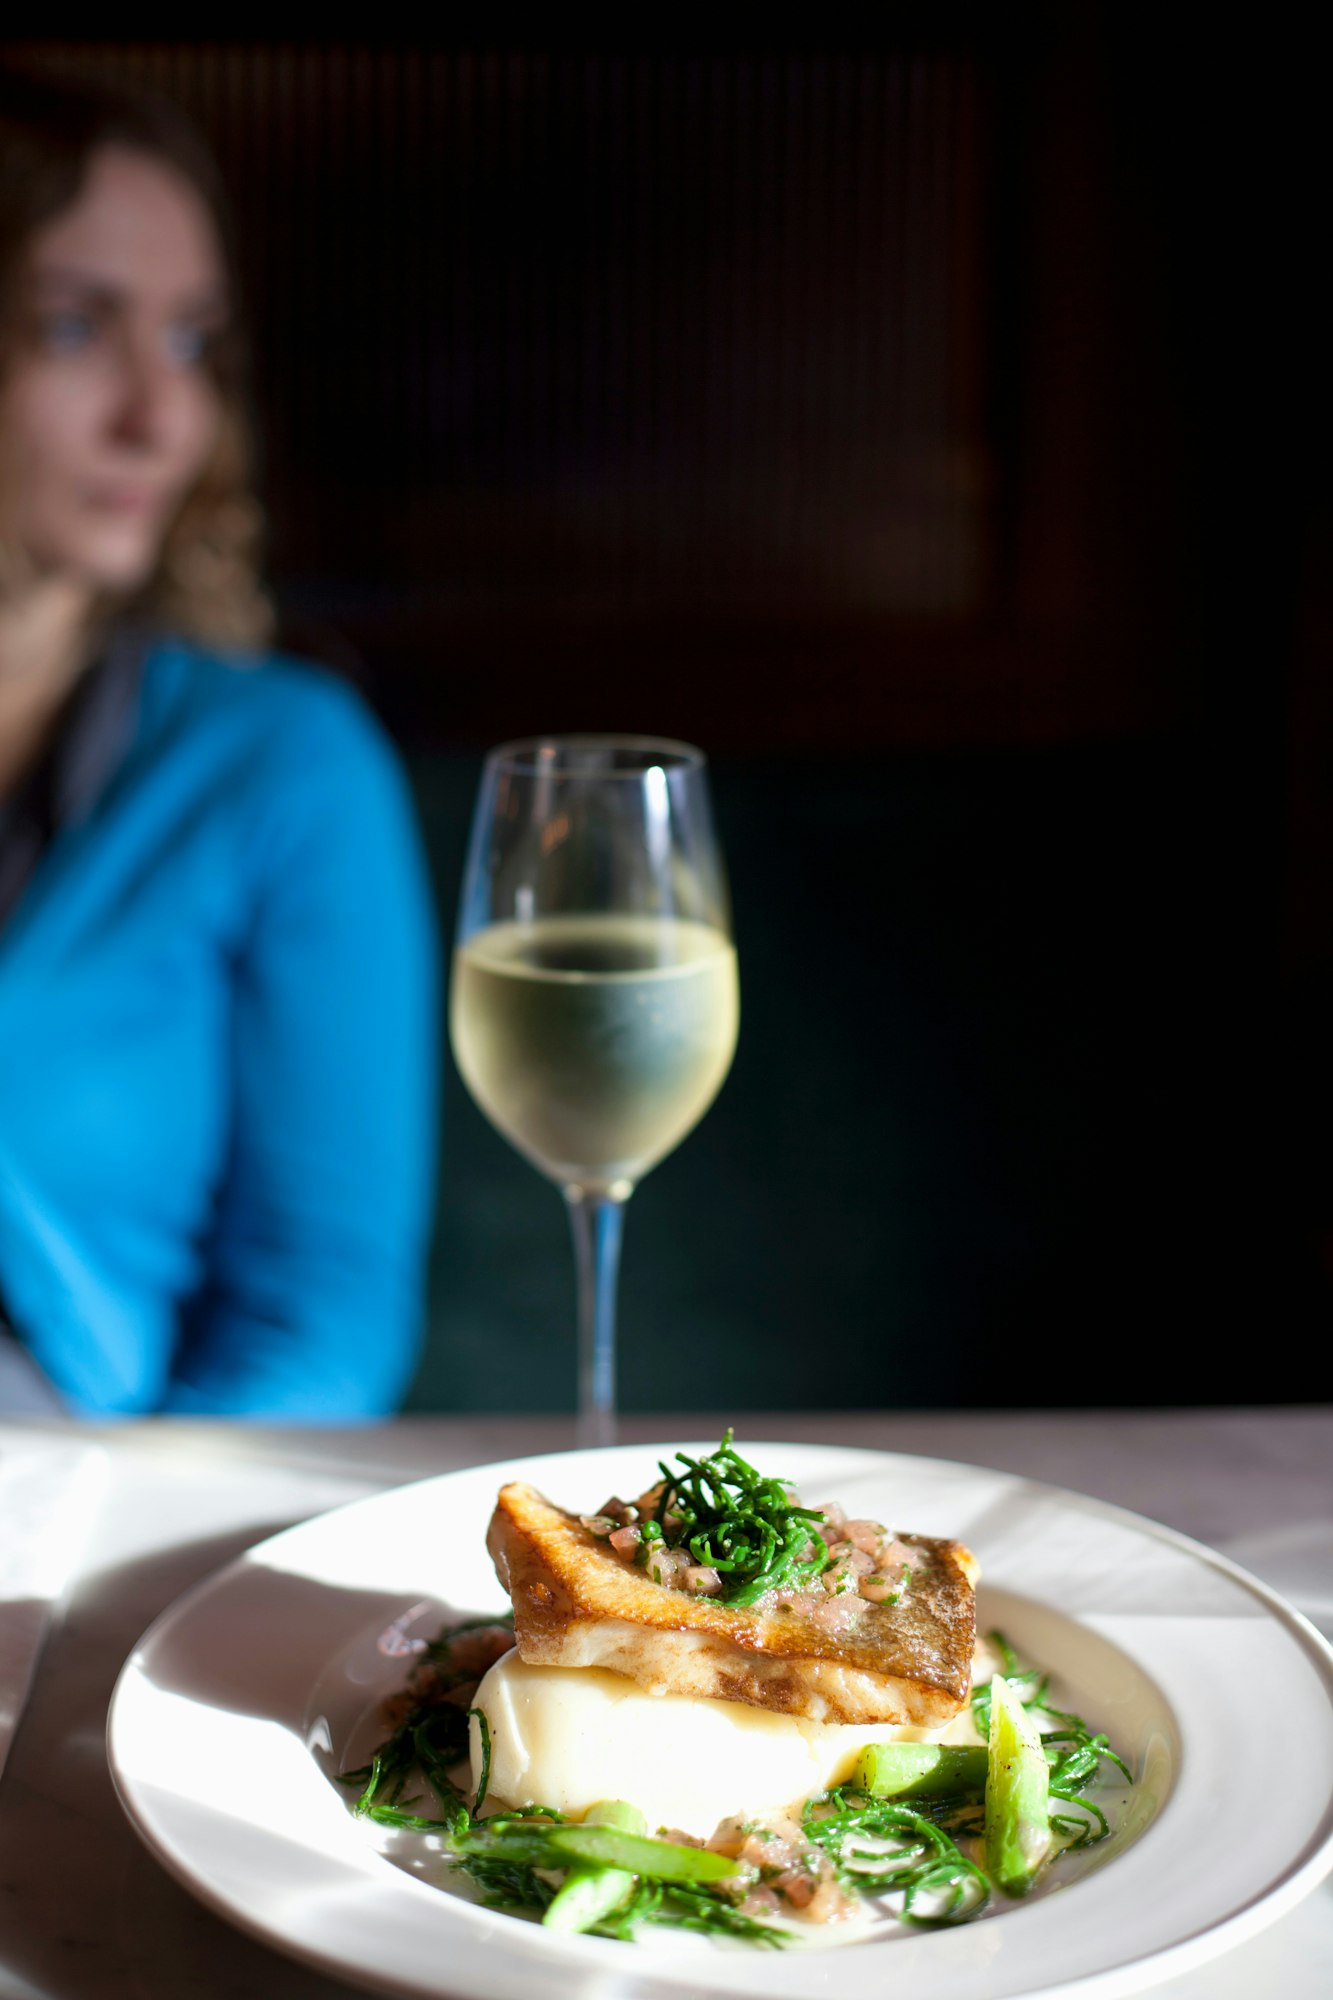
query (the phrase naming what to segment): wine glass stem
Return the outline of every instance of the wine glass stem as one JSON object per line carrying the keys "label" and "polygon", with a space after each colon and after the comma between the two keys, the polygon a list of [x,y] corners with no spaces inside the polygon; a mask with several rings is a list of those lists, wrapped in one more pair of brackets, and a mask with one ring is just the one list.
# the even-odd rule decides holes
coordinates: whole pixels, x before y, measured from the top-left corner
{"label": "wine glass stem", "polygon": [[615,1382],[616,1298],[624,1206],[624,1199],[571,1187],[565,1190],[575,1253],[579,1344],[579,1440],[584,1446],[613,1443],[615,1436],[616,1392]]}

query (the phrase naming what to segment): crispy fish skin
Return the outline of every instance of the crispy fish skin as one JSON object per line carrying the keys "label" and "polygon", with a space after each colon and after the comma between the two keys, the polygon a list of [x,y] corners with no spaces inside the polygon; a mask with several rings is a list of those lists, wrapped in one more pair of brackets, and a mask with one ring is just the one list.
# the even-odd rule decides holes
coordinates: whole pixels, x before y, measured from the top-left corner
{"label": "crispy fish skin", "polygon": [[818,1721],[938,1727],[957,1714],[970,1694],[974,1642],[976,1558],[958,1542],[902,1534],[915,1558],[912,1582],[899,1605],[867,1604],[850,1632],[831,1633],[798,1604],[736,1608],[658,1585],[530,1486],[513,1483],[501,1488],[486,1540],[498,1574],[513,1601],[517,1651],[528,1663],[611,1668],[653,1693],[735,1701]]}

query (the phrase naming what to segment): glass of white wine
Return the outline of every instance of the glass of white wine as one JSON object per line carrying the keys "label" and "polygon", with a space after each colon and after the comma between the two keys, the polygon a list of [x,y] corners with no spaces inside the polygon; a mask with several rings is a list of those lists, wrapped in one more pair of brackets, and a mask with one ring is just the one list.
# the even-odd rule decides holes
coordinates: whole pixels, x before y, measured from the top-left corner
{"label": "glass of white wine", "polygon": [[643,1176],[690,1131],[711,1104],[730,1067],[738,1030],[739,995],[725,876],[713,826],[704,755],[685,743],[634,736],[567,736],[508,743],[487,756],[471,829],[451,979],[450,1032],[456,1063],[474,1099],[496,1128],[565,1195],[573,1234],[578,1294],[580,1436],[587,1443],[609,1442],[614,1435],[616,1286],[624,1203]]}

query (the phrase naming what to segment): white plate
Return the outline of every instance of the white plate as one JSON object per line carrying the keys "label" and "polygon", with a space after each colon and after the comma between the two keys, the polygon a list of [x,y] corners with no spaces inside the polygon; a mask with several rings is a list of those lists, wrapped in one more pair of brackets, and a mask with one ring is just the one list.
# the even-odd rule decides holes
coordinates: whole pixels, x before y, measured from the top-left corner
{"label": "white plate", "polygon": [[511,1915],[486,1911],[388,1861],[329,1775],[364,1737],[373,1704],[403,1677],[402,1635],[432,1630],[449,1610],[504,1608],[483,1540],[498,1484],[521,1476],[573,1509],[646,1486],[671,1446],[617,1448],[466,1470],[365,1499],[274,1536],[196,1588],[156,1622],[123,1668],[108,1716],[108,1761],[130,1819],[164,1865],[217,1912],[272,1945],[332,1973],[395,1994],[487,2000],[568,2000],[575,1992],[618,1997],[881,2000],[895,1978],[938,2000],[1139,1991],[1230,1947],[1285,1912],[1333,1866],[1333,1652],[1298,1614],[1223,1558],[1135,1516],[1055,1489],[940,1460],[740,1439],[741,1449],[816,1500],[832,1499],[902,1529],[963,1539],[983,1562],[982,1617],[1057,1676],[1058,1689],[1128,1757],[1139,1779],[1114,1839],[1089,1852],[1074,1878],[964,1927],[938,1932],[893,1931],[842,1948],[767,1953],[653,1929],[642,1945],[554,1935]]}

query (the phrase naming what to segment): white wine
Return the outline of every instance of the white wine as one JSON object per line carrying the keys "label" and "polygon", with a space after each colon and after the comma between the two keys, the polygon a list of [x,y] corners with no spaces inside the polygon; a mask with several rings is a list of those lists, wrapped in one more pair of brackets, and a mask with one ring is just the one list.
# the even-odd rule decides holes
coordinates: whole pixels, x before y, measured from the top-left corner
{"label": "white wine", "polygon": [[684,919],[613,915],[574,915],[496,924],[474,935],[455,953],[450,1007],[451,1037],[457,1064],[474,1098],[498,1129],[543,1172],[562,1186],[625,1193],[693,1127],[716,1095],[731,1063],[737,1035],[739,1004],[735,951],[728,937],[713,927]]}

